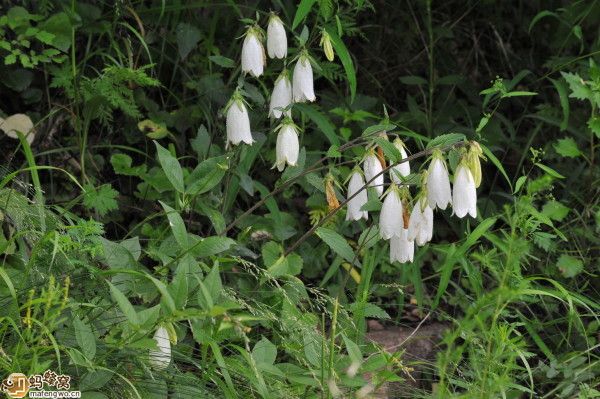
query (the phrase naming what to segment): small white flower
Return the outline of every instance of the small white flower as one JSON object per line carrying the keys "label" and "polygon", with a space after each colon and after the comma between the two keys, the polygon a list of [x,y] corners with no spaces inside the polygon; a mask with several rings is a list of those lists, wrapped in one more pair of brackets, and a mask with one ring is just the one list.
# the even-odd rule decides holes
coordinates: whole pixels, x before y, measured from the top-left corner
{"label": "small white flower", "polygon": [[403,229],[399,237],[392,237],[390,240],[390,262],[398,261],[399,263],[412,262],[414,258],[414,241],[408,239],[407,234],[408,234],[407,229]]}
{"label": "small white flower", "polygon": [[[374,187],[379,197],[383,194],[384,186],[384,176],[382,172],[382,166],[379,160],[375,154],[372,152],[365,157],[363,166],[364,170],[365,179],[368,183],[370,180],[369,187]],[[374,177],[375,179],[371,181]]]}
{"label": "small white flower", "polygon": [[159,327],[156,331],[153,337],[155,341],[158,348],[157,350],[150,350],[149,355],[149,360],[150,364],[153,368],[157,370],[161,370],[166,369],[169,365],[171,361],[171,345],[167,329],[163,327]]}
{"label": "small white flower", "polygon": [[299,58],[295,65],[293,75],[293,98],[295,102],[315,101],[316,99],[314,92],[313,73],[310,61],[307,55],[303,54]]}
{"label": "small white flower", "polygon": [[[390,171],[391,180],[395,183],[399,185],[403,182],[403,177],[407,177],[410,173],[410,166],[408,161],[407,161],[392,167]],[[403,143],[401,139],[396,139],[393,143],[396,148],[397,148],[401,155],[401,159],[407,159],[407,153]]]}
{"label": "small white flower", "polygon": [[33,129],[34,125],[30,117],[24,114],[15,114],[10,116],[5,119],[0,118],[0,129],[9,137],[14,139],[18,139],[18,132],[22,133],[25,137],[27,142],[30,144],[32,143],[35,137],[35,130]]}
{"label": "small white flower", "polygon": [[241,142],[251,145],[253,142],[250,126],[249,116],[245,105],[241,99],[235,98],[234,94],[234,98],[228,106],[226,117],[227,147],[230,144],[237,145]]}
{"label": "small white flower", "polygon": [[477,209],[476,204],[477,200],[477,196],[474,178],[468,166],[462,163],[460,163],[456,170],[453,192],[453,206],[454,212],[459,218],[463,218],[467,213],[475,219],[477,215]]}
{"label": "small white flower", "polygon": [[437,207],[443,210],[452,202],[450,183],[446,164],[440,151],[436,150],[433,155],[433,158],[428,169],[427,182],[427,196],[429,205],[433,210]]}
{"label": "small white flower", "polygon": [[270,58],[277,58],[281,59],[287,57],[287,40],[285,28],[280,18],[272,13],[269,22],[267,29],[267,51]]}
{"label": "small white flower", "polygon": [[412,211],[409,219],[408,236],[408,240],[415,240],[417,245],[422,246],[432,239],[433,229],[433,211],[429,206],[424,197],[415,204]]}
{"label": "small white flower", "polygon": [[347,209],[346,220],[360,220],[361,218],[368,219],[368,212],[361,210],[362,206],[367,203],[368,199],[367,190],[363,189],[362,191],[358,192],[365,184],[362,174],[358,171],[354,171],[349,181],[348,188],[347,198],[351,197],[357,192],[359,193],[347,202]]}
{"label": "small white flower", "polygon": [[241,67],[243,72],[248,73],[254,77],[258,77],[262,75],[266,63],[264,49],[260,39],[260,34],[255,27],[250,27],[247,32],[243,43],[242,52],[242,63]]}
{"label": "small white flower", "polygon": [[[292,105],[292,85],[289,79],[287,71],[283,71],[276,80],[270,102],[269,109],[269,117],[280,118],[284,113],[282,110],[288,108],[291,103]],[[284,112],[286,116],[291,116],[291,110],[289,109]]]}
{"label": "small white flower", "polygon": [[286,123],[281,126],[277,137],[276,148],[276,163],[275,165],[280,172],[284,170],[286,163],[291,166],[295,166],[297,163],[299,151],[298,131],[293,123]]}
{"label": "small white flower", "polygon": [[402,202],[397,187],[393,185],[385,198],[381,209],[379,222],[380,234],[383,239],[389,239],[393,237],[400,237],[404,228],[404,223]]}

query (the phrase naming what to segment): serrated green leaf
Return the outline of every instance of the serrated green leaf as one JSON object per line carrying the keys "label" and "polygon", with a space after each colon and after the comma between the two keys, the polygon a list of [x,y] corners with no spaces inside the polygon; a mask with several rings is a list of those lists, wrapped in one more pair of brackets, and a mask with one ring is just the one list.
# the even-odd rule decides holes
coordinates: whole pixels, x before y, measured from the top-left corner
{"label": "serrated green leaf", "polygon": [[557,262],[557,267],[561,273],[565,277],[570,278],[574,277],[583,271],[583,262],[579,259],[572,256],[562,254]]}
{"label": "serrated green leaf", "polygon": [[582,154],[577,145],[574,139],[570,137],[566,137],[568,138],[560,139],[553,145],[556,152],[560,155],[573,158],[581,156]]}

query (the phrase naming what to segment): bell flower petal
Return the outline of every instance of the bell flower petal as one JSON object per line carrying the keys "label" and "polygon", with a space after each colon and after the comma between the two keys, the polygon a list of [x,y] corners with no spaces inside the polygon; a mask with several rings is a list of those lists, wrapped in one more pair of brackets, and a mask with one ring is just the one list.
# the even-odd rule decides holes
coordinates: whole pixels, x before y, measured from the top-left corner
{"label": "bell flower petal", "polygon": [[313,70],[309,58],[305,55],[301,55],[295,65],[293,73],[293,101],[299,103],[308,101],[312,102],[316,100],[316,97],[314,93]]}
{"label": "bell flower petal", "polygon": [[367,221],[369,212],[361,210],[362,206],[367,203],[368,199],[367,190],[365,189],[361,190],[365,184],[362,174],[358,171],[354,171],[349,181],[348,188],[347,198],[351,198],[355,193],[356,195],[348,201],[347,206],[346,220],[355,221],[363,218]]}
{"label": "bell flower petal", "polygon": [[158,350],[150,350],[149,355],[149,362],[152,367],[157,370],[161,370],[166,369],[169,365],[171,361],[171,345],[167,329],[163,327],[159,327],[154,334],[153,338],[156,343]]}
{"label": "bell flower petal", "polygon": [[452,201],[450,182],[446,165],[441,156],[434,155],[428,170],[427,181],[427,197],[429,206],[433,209],[438,208],[444,210]]}
{"label": "bell flower petal", "polygon": [[476,204],[477,200],[477,196],[474,178],[469,168],[461,163],[456,170],[453,192],[453,209],[455,214],[460,218],[462,218],[468,214],[475,218],[477,215],[477,209]]}
{"label": "bell flower petal", "polygon": [[287,38],[285,28],[280,18],[276,15],[272,15],[269,20],[267,31],[267,50],[269,58],[276,58],[281,59],[287,57]]}
{"label": "bell flower petal", "polygon": [[297,163],[299,152],[299,146],[298,133],[296,127],[291,123],[287,124],[284,124],[279,131],[276,144],[276,166],[279,171],[283,171],[286,165],[295,166]]}
{"label": "bell flower petal", "polygon": [[244,103],[240,100],[233,100],[228,109],[227,108],[226,121],[227,144],[237,145],[241,142],[251,145],[253,143],[248,112]]}
{"label": "bell flower petal", "polygon": [[255,32],[254,28],[249,28],[244,40],[242,50],[242,60],[241,65],[242,71],[256,77],[262,76],[266,62],[265,58],[264,49],[259,37],[258,33]]}
{"label": "bell flower petal", "polygon": [[404,229],[403,211],[402,202],[397,189],[394,185],[385,198],[381,209],[379,223],[380,234],[383,239],[389,239],[393,237],[399,237]]}
{"label": "bell flower petal", "polygon": [[390,240],[390,262],[394,262],[396,261],[400,263],[412,262],[414,258],[414,241],[408,239],[408,233],[406,229],[402,229],[401,235],[397,237],[392,237]]}
{"label": "bell flower petal", "polygon": [[[282,110],[288,108],[291,103],[292,105],[292,85],[285,70],[278,78],[275,83],[269,106],[269,117],[281,118],[284,113]],[[285,112],[286,116],[291,116],[291,110],[287,109]]]}
{"label": "bell flower petal", "polygon": [[[383,194],[384,188],[384,177],[383,173],[381,173],[383,169],[379,160],[375,154],[371,153],[365,157],[363,166],[364,170],[365,179],[368,183],[370,180],[369,187],[374,187],[379,197]],[[373,180],[371,179],[376,178]]]}

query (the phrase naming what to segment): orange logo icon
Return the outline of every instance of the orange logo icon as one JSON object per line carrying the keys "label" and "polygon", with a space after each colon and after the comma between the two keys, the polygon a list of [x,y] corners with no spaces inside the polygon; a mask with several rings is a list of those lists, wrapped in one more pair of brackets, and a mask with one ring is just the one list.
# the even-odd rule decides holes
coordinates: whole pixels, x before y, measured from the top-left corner
{"label": "orange logo icon", "polygon": [[27,395],[30,386],[29,381],[27,376],[21,373],[11,373],[9,377],[2,382],[2,388],[10,398],[23,398]]}

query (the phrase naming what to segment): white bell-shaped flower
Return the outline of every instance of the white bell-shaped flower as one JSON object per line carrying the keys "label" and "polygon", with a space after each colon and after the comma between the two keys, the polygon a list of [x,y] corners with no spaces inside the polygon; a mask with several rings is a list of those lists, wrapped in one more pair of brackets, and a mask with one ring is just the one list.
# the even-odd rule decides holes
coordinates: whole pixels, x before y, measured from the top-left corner
{"label": "white bell-shaped flower", "polygon": [[283,171],[286,165],[295,166],[297,163],[299,152],[298,128],[291,122],[288,123],[285,123],[280,126],[276,144],[276,161],[275,165],[280,172]]}
{"label": "white bell-shaped flower", "polygon": [[362,188],[365,184],[365,182],[361,172],[357,170],[352,172],[348,186],[347,198],[351,198],[355,194],[356,194],[353,198],[348,200],[347,209],[346,220],[354,221],[362,219],[368,220],[368,212],[361,210],[362,206],[367,203],[368,199],[367,190]]}
{"label": "white bell-shaped flower", "polygon": [[246,33],[242,49],[242,61],[241,65],[242,71],[256,77],[262,76],[266,62],[264,48],[261,42],[261,34],[259,29],[254,27],[249,27]]}
{"label": "white bell-shaped flower", "polygon": [[0,118],[0,129],[8,136],[14,139],[18,139],[18,132],[22,133],[25,137],[27,142],[30,144],[34,141],[35,135],[34,125],[30,117],[24,114],[15,114],[10,116],[5,119]]}
{"label": "white bell-shaped flower", "polygon": [[438,208],[444,210],[452,202],[452,198],[449,178],[446,164],[442,154],[439,150],[435,150],[428,170],[427,181],[427,196],[429,206],[433,209]]}
{"label": "white bell-shaped flower", "polygon": [[468,166],[461,162],[456,169],[452,199],[454,212],[460,219],[469,214],[475,219],[477,215],[477,209],[476,205],[477,201],[477,196],[474,178]]}
{"label": "white bell-shaped flower", "polygon": [[166,369],[169,365],[171,361],[171,345],[168,332],[165,327],[159,327],[156,331],[153,337],[156,343],[158,350],[150,350],[149,355],[149,360],[150,364],[153,368],[157,370],[161,370]]}
{"label": "white bell-shaped flower", "polygon": [[383,168],[378,158],[374,153],[375,152],[371,152],[365,157],[363,165],[365,179],[368,183],[369,187],[374,187],[379,197],[383,194],[384,188],[384,176],[382,172]]}
{"label": "white bell-shaped flower", "polygon": [[280,18],[273,13],[270,17],[267,29],[267,50],[269,58],[276,58],[281,59],[287,57],[287,40],[285,28]]}
{"label": "white bell-shaped flower", "polygon": [[433,211],[427,203],[426,199],[423,196],[414,206],[409,219],[408,234],[408,240],[415,240],[417,245],[422,246],[432,239],[433,231]]}
{"label": "white bell-shaped flower", "polygon": [[227,146],[230,144],[237,145],[241,142],[251,145],[253,142],[250,126],[250,122],[247,109],[240,95],[234,94],[234,98],[230,102],[227,109],[226,118]]}
{"label": "white bell-shaped flower", "polygon": [[[403,178],[407,177],[410,173],[410,166],[408,161],[406,161],[392,167],[390,171],[390,175],[391,179],[394,183],[399,185],[403,182]],[[407,153],[403,142],[398,137],[393,143],[398,150],[401,156],[401,159],[407,159]]]}
{"label": "white bell-shaped flower", "polygon": [[314,91],[313,72],[309,57],[305,54],[302,54],[299,58],[295,65],[293,73],[293,101],[299,103],[309,101],[311,102],[317,100]]}
{"label": "white bell-shaped flower", "polygon": [[292,85],[289,78],[287,70],[284,70],[279,76],[275,82],[269,106],[269,117],[280,118],[282,115],[291,116],[291,110],[287,109],[285,112],[281,110],[288,108],[292,103]]}
{"label": "white bell-shaped flower", "polygon": [[379,227],[381,237],[386,240],[395,237],[399,237],[404,229],[403,206],[397,186],[392,185],[383,202],[380,214]]}
{"label": "white bell-shaped flower", "polygon": [[400,236],[396,237],[392,237],[390,240],[390,262],[398,261],[399,263],[412,262],[414,258],[414,250],[415,248],[414,241],[408,239],[408,233],[407,229],[402,229]]}

